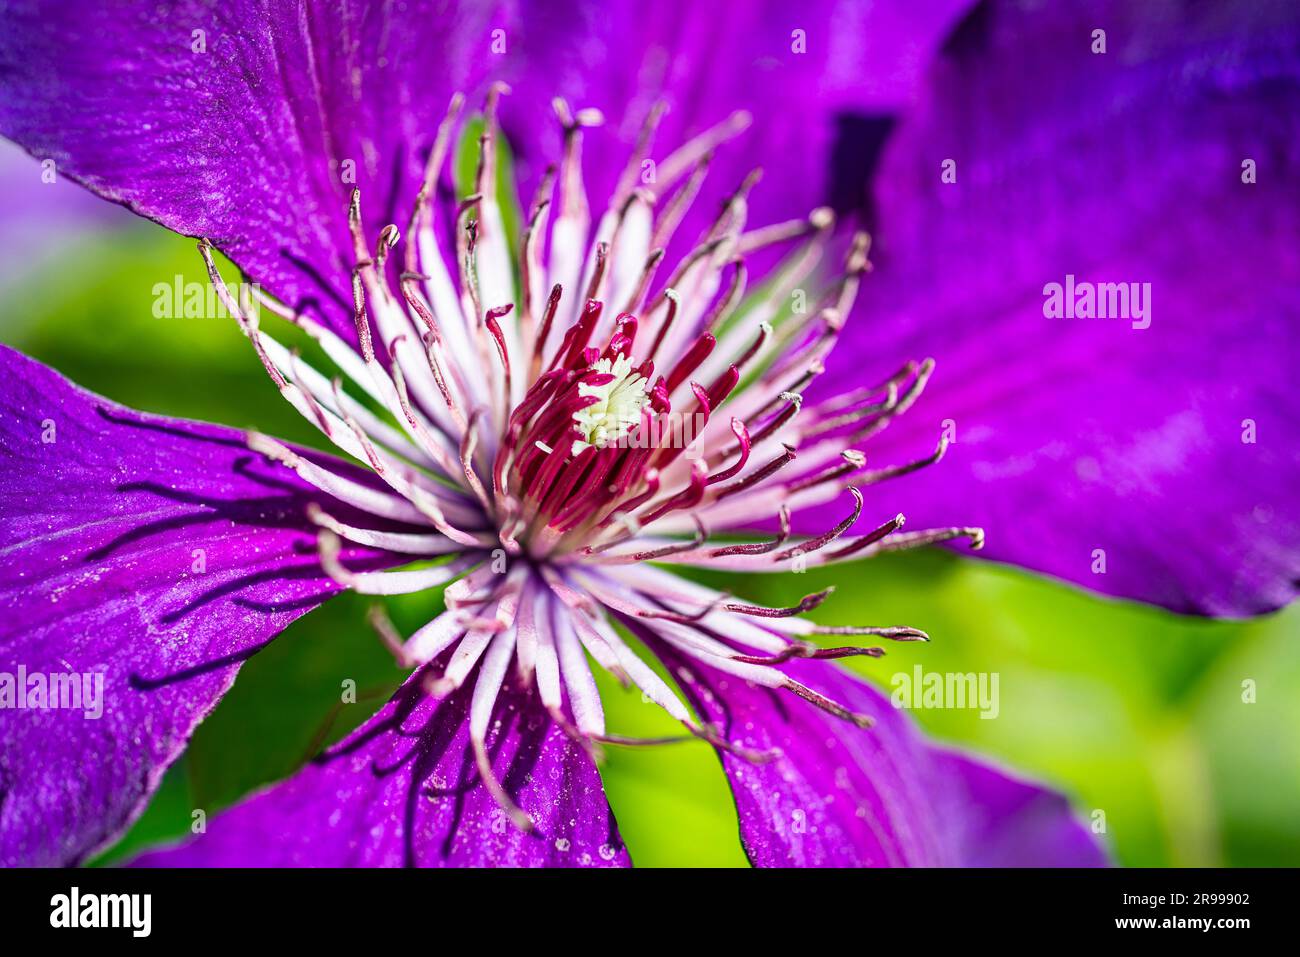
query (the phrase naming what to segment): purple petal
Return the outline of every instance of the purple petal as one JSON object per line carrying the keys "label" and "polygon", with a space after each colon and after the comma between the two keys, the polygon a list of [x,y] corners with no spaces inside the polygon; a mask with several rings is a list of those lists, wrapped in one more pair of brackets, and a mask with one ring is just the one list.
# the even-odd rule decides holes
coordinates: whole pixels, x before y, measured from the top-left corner
{"label": "purple petal", "polygon": [[406,224],[426,151],[454,89],[475,86],[475,73],[486,61],[488,8],[475,3],[408,2],[396,17],[391,6],[350,0],[336,4],[268,4],[247,0],[220,3],[184,0],[174,3],[10,4],[0,19],[0,132],[107,198],[189,236],[207,236],[257,281],[287,302],[351,337],[349,271],[356,260],[345,217],[353,186],[362,189],[368,236],[373,238],[385,223]]}
{"label": "purple petal", "polygon": [[950,783],[956,793],[964,794],[961,803],[965,825],[963,865],[979,867],[1007,867],[1038,866],[1045,859],[1062,866],[1101,866],[1107,863],[1092,834],[1070,813],[1059,795],[959,753],[932,749],[937,778]]}
{"label": "purple petal", "polygon": [[22,671],[38,684],[77,675],[98,703],[65,695],[64,705],[80,701],[82,709],[18,710],[14,695],[0,712],[0,865],[57,865],[75,863],[110,841],[135,818],[195,727],[230,685],[240,662],[337,589],[319,571],[309,524],[303,514],[309,493],[289,471],[260,463],[235,430],[136,413],[76,388],[50,369],[0,346],[0,669],[0,697]]}
{"label": "purple petal", "polygon": [[781,756],[768,763],[754,763],[725,752],[721,757],[737,802],[743,845],[756,866],[1098,866],[1105,856],[1060,794],[1020,781],[927,742],[909,718],[891,705],[885,696],[843,670],[821,662],[798,662],[786,667],[795,679],[876,722],[862,730],[795,697],[710,671],[676,669],[677,676],[705,718],[718,724],[727,740],[762,750],[780,748]]}
{"label": "purple petal", "polygon": [[[1258,3],[1236,8],[1163,4],[1048,5],[1026,13],[1009,4],[990,4],[949,42],[922,108],[902,124],[878,178],[881,223],[874,276],[863,286],[864,305],[839,350],[838,382],[860,381],[908,358],[937,357],[936,372],[921,402],[865,450],[880,465],[924,456],[949,420],[957,441],[943,462],[877,490],[883,515],[902,510],[912,528],[955,524],[987,527],[987,557],[1022,565],[1105,593],[1205,615],[1242,616],[1274,610],[1293,599],[1300,574],[1300,517],[1293,505],[1300,479],[1300,395],[1291,385],[1300,348],[1300,208],[1293,188],[1300,171],[1300,20],[1294,3]],[[1045,318],[1046,283],[1150,282],[1152,309],[1147,320]],[[1106,29],[1107,52],[1093,54],[1093,29]],[[941,182],[942,163],[955,159],[957,183]],[[1247,159],[1257,166],[1257,183],[1242,182]]]}
{"label": "purple petal", "polygon": [[180,847],[144,855],[137,863],[155,866],[625,866],[630,863],[591,757],[551,721],[531,691],[521,691],[507,683],[498,699],[487,746],[497,778],[535,825],[530,834],[517,829],[480,781],[469,742],[467,716],[472,687],[467,685],[441,703],[426,694],[418,671],[371,720],[291,778],[260,793],[214,820],[205,834]]}
{"label": "purple petal", "polygon": [[[915,93],[919,75],[947,28],[971,0],[934,0],[863,4],[846,0],[821,0],[792,7],[787,2],[704,4],[674,0],[648,9],[640,1],[537,3],[524,13],[516,31],[521,57],[510,64],[514,93],[503,105],[503,121],[534,175],[561,154],[561,135],[548,104],[553,96],[562,95],[576,107],[598,107],[606,116],[605,128],[586,136],[587,178],[593,197],[608,198],[646,115],[658,97],[668,104],[649,157],[661,163],[670,152],[738,110],[749,110],[754,124],[734,144],[718,149],[708,176],[718,197],[736,188],[753,167],[764,167],[766,181],[752,193],[751,221],[759,225],[804,215],[821,204],[858,207],[886,123],[869,121],[893,113]],[[715,203],[701,199],[695,206],[696,221],[681,228],[692,243],[717,210]]]}

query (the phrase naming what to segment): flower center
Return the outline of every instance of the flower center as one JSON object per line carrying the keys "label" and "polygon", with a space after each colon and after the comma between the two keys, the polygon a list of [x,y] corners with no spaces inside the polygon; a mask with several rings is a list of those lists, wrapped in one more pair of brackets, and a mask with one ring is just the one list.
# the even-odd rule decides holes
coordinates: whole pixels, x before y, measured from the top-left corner
{"label": "flower center", "polygon": [[580,409],[573,414],[574,425],[582,432],[582,439],[573,441],[572,454],[578,454],[589,447],[604,448],[627,436],[631,429],[640,422],[642,410],[649,404],[648,380],[636,371],[632,360],[625,354],[612,358],[602,358],[593,365],[591,370],[597,374],[593,379],[578,386],[581,397],[597,397],[596,403]]}
{"label": "flower center", "polygon": [[[756,686],[786,690],[860,726],[869,722],[780,670],[791,658],[879,657],[883,649],[856,645],[821,648],[810,635],[868,635],[902,641],[925,640],[925,633],[906,627],[820,626],[802,617],[830,594],[823,590],[786,609],[747,604],[657,567],[675,561],[731,573],[805,568],[967,536],[980,548],[983,531],[957,526],[901,533],[902,514],[846,538],[865,506],[860,488],[933,464],[945,453],[946,438],[926,458],[869,469],[858,446],[912,406],[930,377],[933,361],[906,363],[890,378],[820,402],[804,402],[804,390],[823,373],[868,267],[869,236],[855,232],[844,251],[843,266],[806,311],[790,309],[793,292],[808,284],[834,240],[831,212],[747,230],[749,174],[665,282],[656,272],[703,180],[713,149],[744,127],[738,113],[660,162],[656,191],[636,186],[640,164],[661,109],[654,109],[607,212],[592,223],[579,169],[581,131],[594,117],[555,101],[566,145],[558,168],[543,179],[519,248],[511,249],[495,197],[495,86],[487,98],[475,190],[446,211],[456,223],[454,263],[444,261],[432,207],[462,101],[455,97],[439,130],[408,227],[397,294],[387,259],[400,242],[396,226],[383,228],[370,256],[356,190],[347,217],[358,259],[352,276],[356,347],[281,306],[278,312],[307,332],[383,414],[261,331],[225,288],[207,243],[201,246],[210,276],[285,398],[344,452],[371,467],[376,481],[365,482],[254,432],[249,447],[287,465],[337,503],[313,509],[321,566],[337,583],[362,594],[392,595],[445,586],[446,611],[405,640],[385,618],[375,624],[404,667],[422,666],[430,694],[448,696],[474,677],[468,728],[480,777],[517,826],[532,826],[494,772],[487,742],[497,697],[511,668],[559,725],[586,743],[629,740],[609,735],[588,658],[643,693],[695,734],[742,757],[767,758],[700,724],[677,694],[623,638],[631,632],[671,670],[697,664]],[[849,514],[817,536],[792,538],[791,512],[828,503],[846,493],[854,499]],[[368,553],[344,554],[341,542],[425,560],[423,567],[380,570],[349,567]],[[745,256],[789,244],[770,281],[747,297]],[[743,535],[766,519],[777,525],[776,537],[734,542],[710,540],[721,531]]]}

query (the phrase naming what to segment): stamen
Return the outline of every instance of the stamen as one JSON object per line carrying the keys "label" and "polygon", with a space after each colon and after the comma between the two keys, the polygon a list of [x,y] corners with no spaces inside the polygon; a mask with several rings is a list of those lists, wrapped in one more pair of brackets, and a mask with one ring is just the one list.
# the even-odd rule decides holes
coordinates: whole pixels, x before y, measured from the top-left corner
{"label": "stamen", "polygon": [[949,442],[947,436],[941,436],[934,452],[930,455],[906,464],[888,467],[863,473],[855,480],[862,484],[867,485],[873,484],[917,471],[923,468],[936,463],[942,459],[948,447]]}
{"label": "stamen", "polygon": [[639,738],[607,733],[594,738],[597,742],[606,744],[635,747],[642,746],[656,746],[690,742],[697,740],[697,736],[690,734],[683,735]]}
{"label": "stamen", "polygon": [[614,197],[622,197],[631,192],[640,175],[642,160],[647,154],[659,124],[668,107],[664,99],[656,99],[649,109],[641,127],[636,141],[614,192]]}
{"label": "stamen", "polygon": [[509,352],[499,320],[511,312],[514,305],[507,303],[506,305],[489,309],[484,321],[496,347],[503,370],[503,398],[501,420],[505,419],[512,397],[511,369],[509,357]]}
{"label": "stamen", "polygon": [[815,626],[809,630],[807,634],[822,635],[869,635],[903,642],[916,641],[930,642],[929,635],[921,630],[905,626],[881,627],[857,626]]}
{"label": "stamen", "polygon": [[313,501],[307,505],[307,515],[315,524],[327,529],[340,537],[364,546],[413,555],[433,555],[444,554],[461,550],[459,545],[440,534],[427,534],[381,531],[356,527],[342,523],[326,512]]}
{"label": "stamen", "polygon": [[[576,631],[563,611],[553,609],[555,651],[577,730],[584,736],[595,737],[605,732],[605,719],[599,693]],[[627,674],[622,674],[620,680],[627,681]],[[558,711],[558,700],[555,705]]]}
{"label": "stamen", "polygon": [[834,222],[834,212],[828,207],[817,207],[806,217],[772,225],[744,234],[739,245],[739,251],[744,255],[762,248],[800,238],[812,232],[818,232],[829,228]]}
{"label": "stamen", "polygon": [[534,824],[531,818],[513,801],[500,782],[491,766],[491,761],[483,741],[477,738],[471,738],[477,769],[481,779],[493,798],[506,814],[515,827],[527,833],[533,830]]}
{"label": "stamen", "polygon": [[849,448],[841,453],[843,464],[833,466],[823,471],[791,483],[787,488],[790,494],[810,488],[823,483],[837,479],[860,470],[865,464],[865,457],[861,452]]}
{"label": "stamen", "polygon": [[477,427],[483,410],[477,408],[471,415],[462,438],[459,451],[462,472],[468,485],[486,509],[492,511],[492,504],[482,483],[474,469],[473,460],[478,441],[478,432]]}
{"label": "stamen", "polygon": [[541,258],[541,246],[550,204],[550,195],[553,189],[556,167],[552,165],[545,170],[539,183],[521,245],[520,262],[520,334],[523,342],[535,341],[534,297],[540,295],[544,286],[534,291],[534,284],[545,280],[545,270]]}
{"label": "stamen", "polygon": [[855,442],[862,441],[879,433],[891,422],[910,408],[920,396],[934,368],[934,360],[928,357],[918,367],[912,384],[896,403],[881,413],[878,417],[850,435],[849,440]]}
{"label": "stamen", "polygon": [[[420,447],[435,464],[445,477],[450,478],[456,474],[456,465],[438,437],[434,434],[414,409],[396,353],[396,349],[401,341],[400,336],[390,348],[392,394],[401,413],[401,421],[405,421],[408,432],[416,439]],[[333,386],[337,407],[342,410],[344,406],[341,390],[341,382],[336,377]],[[356,421],[349,411],[343,413],[344,421],[351,424]],[[354,429],[368,436],[358,422]]]}
{"label": "stamen", "polygon": [[741,544],[723,547],[715,549],[709,553],[710,557],[724,557],[732,555],[760,555],[768,553],[781,546],[789,538],[791,531],[790,513],[787,506],[781,505],[779,513],[780,529],[778,535],[773,541],[765,543]]}
{"label": "stamen", "polygon": [[594,262],[591,275],[584,298],[589,301],[603,300],[603,284],[610,247],[608,243],[602,242],[596,244],[594,255]]}
{"label": "stamen", "polygon": [[726,119],[695,137],[672,153],[658,168],[659,181],[665,187],[671,184],[687,168],[697,163],[712,152],[719,146],[747,129],[752,122],[752,116],[747,111],[739,110],[729,115]]}
{"label": "stamen", "polygon": [[432,486],[426,490],[417,484],[418,480],[414,474],[382,456],[353,419],[345,419],[361,444],[374,472],[407,499],[426,520],[446,536],[463,545],[480,546],[487,544],[483,538],[451,525],[442,507],[433,499]]}
{"label": "stamen", "polygon": [[375,253],[375,269],[382,274],[388,254],[400,240],[400,232],[394,224],[388,224],[381,229],[378,240]]}
{"label": "stamen", "polygon": [[665,249],[661,247],[652,249],[646,260],[645,265],[636,286],[631,291],[622,309],[626,313],[638,312],[642,307],[652,279],[665,256]]}
{"label": "stamen", "polygon": [[762,168],[755,168],[748,173],[737,188],[722,205],[719,213],[707,235],[710,239],[726,237],[729,232],[738,235],[743,228],[747,210],[747,199],[754,186],[761,180],[763,173]]}
{"label": "stamen", "polygon": [[422,525],[430,524],[428,519],[408,501],[335,474],[298,455],[274,440],[254,431],[246,434],[246,443],[250,449],[291,468],[304,480],[342,502],[375,515],[399,521]]}
{"label": "stamen", "polygon": [[784,409],[775,416],[752,436],[752,442],[757,445],[777,431],[798,413],[802,406],[802,395],[798,393],[786,392],[779,397],[787,403]]}
{"label": "stamen", "polygon": [[862,536],[843,548],[829,553],[827,557],[831,559],[842,559],[862,550],[901,528],[905,521],[904,515],[900,513],[892,519],[887,521],[868,534]]}
{"label": "stamen", "polygon": [[699,547],[707,540],[708,534],[706,528],[696,515],[692,513],[691,517],[697,528],[697,533],[694,539],[686,542],[676,543],[651,550],[636,553],[630,557],[630,561],[638,563],[658,560],[676,554],[693,550]]}
{"label": "stamen", "polygon": [[672,369],[667,379],[666,388],[670,395],[676,390],[679,385],[687,379],[712,351],[716,344],[716,340],[714,336],[706,332],[697,338],[692,346]]}
{"label": "stamen", "polygon": [[321,567],[335,582],[360,594],[373,595],[397,595],[423,591],[443,585],[460,575],[478,559],[472,557],[459,557],[443,565],[416,570],[385,572],[351,572],[339,562],[340,540],[333,532],[323,528],[318,535],[318,553]]}
{"label": "stamen", "polygon": [[725,739],[716,727],[710,724],[700,725],[686,721],[686,726],[692,734],[714,746],[752,764],[763,765],[779,758],[782,753],[779,748],[762,750],[745,747]]}
{"label": "stamen", "polygon": [[[749,363],[761,350],[774,331],[770,323],[763,321],[758,324],[758,333],[752,345],[736,360],[735,365],[739,370],[745,368]],[[798,387],[786,391],[799,391]]]}
{"label": "stamen", "polygon": [[[674,321],[680,308],[680,298],[674,289],[670,287],[664,290],[662,294],[663,299],[669,303],[665,317],[660,324],[656,337],[647,356],[647,360],[654,360],[663,341]],[[650,311],[654,311],[653,306]]]}
{"label": "stamen", "polygon": [[850,515],[831,529],[816,538],[803,542],[774,556],[773,561],[778,562],[786,560],[796,555],[806,555],[816,551],[838,538],[850,527],[854,524],[861,513],[864,501],[861,493],[856,487],[849,487],[848,490],[854,498],[854,509]]}
{"label": "stamen", "polygon": [[201,238],[197,246],[206,266],[210,282],[227,311],[236,319],[241,329],[253,344],[255,352],[277,388],[284,389],[285,381],[267,355],[258,336],[256,323],[239,306],[219,273],[212,255],[212,246],[206,238]]}
{"label": "stamen", "polygon": [[416,666],[428,664],[463,638],[467,632],[456,614],[448,610],[420,628],[408,639],[403,647],[403,660],[411,662]]}
{"label": "stamen", "polygon": [[819,592],[804,596],[797,605],[783,608],[773,608],[734,602],[726,603],[723,608],[742,614],[767,618],[783,618],[790,617],[808,612],[820,606],[834,590],[833,586]]}
{"label": "stamen", "polygon": [[514,631],[508,629],[497,634],[481,666],[470,704],[469,733],[479,775],[491,795],[517,828],[526,832],[533,828],[533,821],[511,798],[495,774],[485,743],[487,728],[508,667],[515,643]]}
{"label": "stamen", "polygon": [[708,477],[707,484],[712,485],[732,478],[740,472],[748,462],[752,446],[751,440],[744,422],[734,416],[731,420],[731,430],[737,439],[739,450],[739,456],[734,464]]}
{"label": "stamen", "polygon": [[722,488],[715,494],[715,500],[720,500],[744,491],[757,485],[796,458],[796,452],[793,446],[785,444],[781,454],[748,476]]}
{"label": "stamen", "polygon": [[983,547],[985,539],[984,529],[976,527],[951,527],[897,535],[883,540],[865,552],[869,555],[892,551],[906,550],[964,537],[970,539],[969,548],[976,551]]}
{"label": "stamen", "polygon": [[[409,236],[415,236],[417,232],[431,216],[429,212],[429,198],[433,192],[449,147],[452,128],[455,124],[463,107],[464,97],[457,91],[450,98],[446,115],[438,127],[433,146],[426,163],[423,179],[413,207],[407,231]],[[406,272],[418,273],[418,247],[414,242],[408,242],[406,253]]]}
{"label": "stamen", "polygon": [[726,292],[719,298],[701,322],[701,329],[712,330],[719,328],[734,311],[744,294],[747,280],[747,269],[743,258],[737,257],[729,262],[733,269],[731,280]]}
{"label": "stamen", "polygon": [[885,655],[884,649],[877,647],[848,646],[832,648],[823,648],[813,645],[795,643],[776,655],[766,656],[753,656],[741,655],[735,656],[733,660],[760,665],[779,665],[794,659],[835,660],[851,657],[869,657],[877,659]]}
{"label": "stamen", "polygon": [[874,720],[869,716],[852,711],[843,705],[811,689],[792,679],[787,679],[784,687],[822,710],[835,716],[851,722],[861,728],[869,728],[874,724]]}
{"label": "stamen", "polygon": [[552,288],[544,314],[541,329],[536,339],[530,367],[530,375],[536,380],[540,371],[544,348],[549,336],[562,292],[561,286],[557,283]]}
{"label": "stamen", "polygon": [[705,153],[696,164],[686,182],[673,194],[660,216],[651,238],[651,248],[666,248],[680,223],[698,195],[711,162],[712,153]]}
{"label": "stamen", "polygon": [[399,667],[405,669],[414,667],[416,663],[408,659],[405,648],[405,641],[382,605],[374,604],[367,610],[367,620],[378,636],[385,647],[393,656]]}
{"label": "stamen", "polygon": [[498,632],[495,627],[482,627],[479,621],[470,621],[468,630],[457,646],[442,676],[428,678],[425,685],[426,694],[438,699],[444,699],[460,688],[478,663],[484,652]]}

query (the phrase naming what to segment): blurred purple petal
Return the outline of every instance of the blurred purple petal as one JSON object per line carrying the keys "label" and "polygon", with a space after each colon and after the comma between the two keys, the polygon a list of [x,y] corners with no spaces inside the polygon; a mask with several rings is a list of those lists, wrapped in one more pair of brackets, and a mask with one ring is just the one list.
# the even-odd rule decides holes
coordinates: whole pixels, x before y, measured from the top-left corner
{"label": "blurred purple petal", "polygon": [[794,6],[786,2],[693,3],[674,0],[650,8],[638,0],[598,3],[571,2],[530,4],[516,28],[522,57],[510,64],[514,93],[503,104],[503,121],[532,176],[561,155],[562,137],[549,105],[552,96],[563,95],[576,108],[595,107],[604,113],[606,126],[586,136],[587,180],[594,199],[607,200],[653,103],[661,96],[668,105],[649,155],[658,164],[689,139],[743,109],[751,112],[754,124],[731,145],[717,150],[708,177],[711,195],[697,202],[683,233],[692,243],[717,210],[716,200],[736,188],[753,167],[764,167],[766,180],[752,193],[751,221],[760,225],[802,215],[827,202],[856,207],[864,200],[867,177],[888,124],[882,121],[914,96],[921,72],[948,27],[972,0],[860,3],[849,0],[819,0]]}
{"label": "blurred purple petal", "polygon": [[507,684],[498,699],[487,746],[498,779],[535,825],[530,834],[517,829],[480,781],[469,742],[467,717],[472,682],[441,702],[427,695],[418,671],[372,719],[288,780],[258,794],[212,821],[207,833],[178,848],[146,854],[137,863],[150,866],[624,866],[630,863],[593,761],[539,706],[534,693]]}
{"label": "blurred purple petal", "polygon": [[1038,867],[1045,861],[1063,866],[1103,866],[1107,861],[1089,830],[1068,809],[1062,796],[965,755],[936,748],[932,749],[936,778],[964,795],[961,814],[966,826],[963,865],[975,867]]}
{"label": "blurred purple petal", "polygon": [[[1152,602],[1177,611],[1231,617],[1267,612],[1293,600],[1300,575],[1300,518],[1293,505],[1300,478],[1300,401],[1290,383],[1300,346],[1300,209],[1294,187],[1300,167],[1300,22],[1295,4],[1193,5],[1171,3],[1044,6],[1027,13],[1008,3],[983,6],[950,40],[922,108],[901,125],[877,177],[881,219],[875,273],[863,286],[862,305],[825,383],[858,382],[907,358],[937,357],[936,375],[917,406],[864,450],[879,466],[926,455],[945,426],[957,440],[942,463],[875,490],[881,510],[905,512],[910,527],[972,523],[988,528],[987,555],[1120,597]],[[1149,319],[1045,318],[1045,285],[1084,282],[1150,283]],[[1092,53],[1095,29],[1106,30],[1106,53]],[[956,161],[956,183],[940,181],[946,160]],[[1257,182],[1243,182],[1248,159],[1257,169]]]}
{"label": "blurred purple petal", "polygon": [[[0,194],[5,197],[4,217],[0,217],[0,294],[5,294],[35,274],[48,263],[55,262],[83,243],[141,224],[139,220],[123,210],[101,201],[70,180],[64,180],[43,168],[42,164],[11,143],[0,141]],[[0,328],[5,334],[26,319],[23,310],[12,309],[0,319]]]}
{"label": "blurred purple petal", "polygon": [[20,694],[19,673],[47,688],[76,679],[78,697],[66,686],[61,704],[80,703],[81,708],[19,709],[14,698],[0,712],[0,865],[58,865],[76,863],[117,836],[135,818],[197,725],[232,683],[239,664],[294,620],[338,589],[320,573],[305,509],[309,492],[292,472],[260,462],[236,430],[136,413],[78,389],[50,369],[0,346],[0,681],[0,694]]}
{"label": "blurred purple petal", "polygon": [[754,763],[726,752],[721,756],[737,802],[743,845],[756,866],[1096,866],[1105,863],[1104,855],[1061,795],[1009,777],[928,743],[908,716],[892,706],[887,697],[842,669],[820,662],[799,662],[785,667],[794,678],[876,723],[862,730],[791,695],[699,669],[677,670],[677,676],[705,718],[719,724],[725,738],[762,750],[780,748],[781,756],[768,763]]}

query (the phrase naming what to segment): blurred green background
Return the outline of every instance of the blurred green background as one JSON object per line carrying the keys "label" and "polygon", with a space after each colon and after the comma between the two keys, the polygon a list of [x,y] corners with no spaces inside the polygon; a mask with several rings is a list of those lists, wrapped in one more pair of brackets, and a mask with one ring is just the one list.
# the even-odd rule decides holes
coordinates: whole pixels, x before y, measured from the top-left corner
{"label": "blurred green background", "polygon": [[[826,623],[910,624],[929,631],[933,643],[892,646],[886,659],[849,665],[885,686],[896,671],[999,672],[1002,714],[983,721],[975,710],[922,710],[914,715],[934,736],[965,745],[1066,791],[1082,814],[1105,811],[1105,841],[1124,865],[1300,865],[1300,607],[1250,623],[1198,621],[1096,597],[1010,569],[935,551],[879,559],[832,572],[755,577],[725,586],[755,600],[784,605],[817,588],[836,583],[840,590],[813,615]],[[68,231],[38,249],[24,232],[21,262],[0,274],[4,305],[0,338],[95,391],[138,409],[231,424],[319,446],[319,437],[278,396],[233,323],[223,319],[157,319],[153,314],[155,282],[206,281],[194,243],[122,213],[103,228]],[[366,718],[404,677],[364,623],[367,599],[344,595],[305,617],[244,667],[233,689],[203,725],[138,824],[101,862],[120,860],[153,843],[188,835],[193,807],[213,813],[254,789],[290,774],[326,741],[334,740]],[[746,866],[727,784],[711,748],[693,743],[642,749],[610,748],[601,772],[633,858],[640,865]],[[672,722],[639,697],[606,680],[603,684],[611,730],[631,734],[674,733]],[[390,601],[392,618],[408,633],[440,610],[440,597],[420,594]],[[357,704],[339,705],[343,680],[354,679],[361,695]],[[1243,681],[1256,684],[1256,703],[1243,702]]]}

